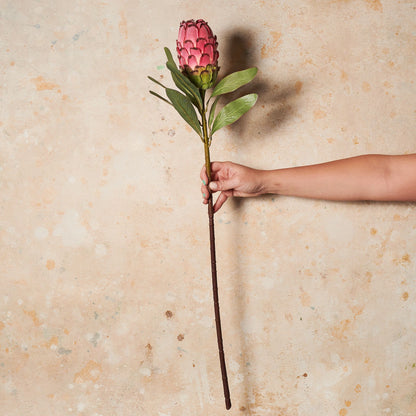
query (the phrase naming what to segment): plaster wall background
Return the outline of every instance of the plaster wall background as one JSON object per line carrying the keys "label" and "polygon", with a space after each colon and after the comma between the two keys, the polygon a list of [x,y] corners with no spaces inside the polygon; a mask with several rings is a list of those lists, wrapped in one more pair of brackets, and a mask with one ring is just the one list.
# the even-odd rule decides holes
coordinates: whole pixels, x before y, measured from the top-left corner
{"label": "plaster wall background", "polygon": [[233,408],[225,412],[217,352],[211,290],[206,206],[201,205],[199,172],[203,162],[203,145],[172,108],[147,93],[155,87],[145,76],[151,75],[173,86],[165,66],[164,45],[174,50],[178,26],[182,19],[205,18],[219,38],[221,74],[255,65],[260,69],[255,82],[246,89],[259,93],[259,102],[239,123],[216,134],[212,147],[212,160],[228,159],[263,169],[309,164],[366,153],[415,153],[416,2],[412,1],[353,0],[337,1],[212,1],[208,3],[176,1],[1,1],[0,6],[0,405],[2,415],[177,416],[214,415],[331,416],[416,415],[415,204],[375,203],[337,203],[271,196],[230,202],[216,215],[217,253],[223,331]]}

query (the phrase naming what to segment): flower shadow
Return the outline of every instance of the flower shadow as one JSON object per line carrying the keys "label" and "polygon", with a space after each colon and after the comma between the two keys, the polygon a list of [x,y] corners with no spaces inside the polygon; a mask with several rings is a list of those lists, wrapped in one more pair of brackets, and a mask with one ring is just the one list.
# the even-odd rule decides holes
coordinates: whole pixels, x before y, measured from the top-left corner
{"label": "flower shadow", "polygon": [[258,101],[254,109],[233,124],[228,127],[238,141],[239,146],[246,140],[251,140],[255,137],[257,141],[268,135],[272,131],[276,131],[289,121],[294,116],[297,107],[296,102],[301,92],[303,85],[300,81],[288,83],[284,83],[263,73],[258,64],[261,58],[253,33],[245,29],[234,31],[225,36],[223,43],[223,56],[227,56],[227,61],[221,66],[220,73],[224,77],[233,72],[256,66],[260,69],[254,81],[227,95],[227,102],[249,93],[254,92],[258,94]]}

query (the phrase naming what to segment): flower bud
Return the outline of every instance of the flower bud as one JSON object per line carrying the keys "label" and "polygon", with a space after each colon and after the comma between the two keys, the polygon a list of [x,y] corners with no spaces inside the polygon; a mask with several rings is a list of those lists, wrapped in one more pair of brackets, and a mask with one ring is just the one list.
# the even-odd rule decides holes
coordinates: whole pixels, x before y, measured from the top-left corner
{"label": "flower bud", "polygon": [[199,89],[205,90],[212,87],[216,80],[219,68],[218,63],[219,54],[217,50],[218,45],[217,40],[208,24],[204,20],[200,19],[196,21],[194,20],[183,21],[180,25],[177,43],[177,50],[180,69]]}

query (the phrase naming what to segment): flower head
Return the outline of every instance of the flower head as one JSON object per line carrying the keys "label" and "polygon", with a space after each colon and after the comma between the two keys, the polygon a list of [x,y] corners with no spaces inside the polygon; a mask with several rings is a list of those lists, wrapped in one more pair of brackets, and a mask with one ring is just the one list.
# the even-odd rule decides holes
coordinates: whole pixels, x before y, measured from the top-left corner
{"label": "flower head", "polygon": [[180,69],[197,87],[204,90],[212,87],[216,80],[219,68],[218,63],[219,54],[217,50],[217,37],[213,33],[207,22],[201,19],[197,20],[182,21],[180,25],[177,42],[177,50]]}

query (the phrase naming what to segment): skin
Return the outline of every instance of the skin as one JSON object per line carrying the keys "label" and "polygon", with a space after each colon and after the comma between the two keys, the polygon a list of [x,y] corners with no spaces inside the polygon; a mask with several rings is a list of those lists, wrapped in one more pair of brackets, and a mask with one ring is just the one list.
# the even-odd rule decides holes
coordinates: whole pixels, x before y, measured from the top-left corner
{"label": "skin", "polygon": [[264,194],[273,194],[336,201],[416,201],[416,154],[402,155],[386,155],[370,154],[313,165],[271,170],[260,170],[229,162],[211,162],[212,180],[207,186],[208,179],[204,165],[201,172],[203,203],[207,204],[212,193],[221,192],[213,206],[216,213],[230,197],[252,197]]}

